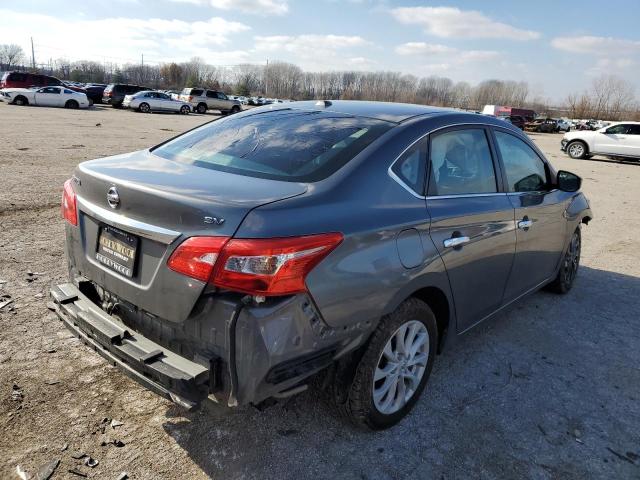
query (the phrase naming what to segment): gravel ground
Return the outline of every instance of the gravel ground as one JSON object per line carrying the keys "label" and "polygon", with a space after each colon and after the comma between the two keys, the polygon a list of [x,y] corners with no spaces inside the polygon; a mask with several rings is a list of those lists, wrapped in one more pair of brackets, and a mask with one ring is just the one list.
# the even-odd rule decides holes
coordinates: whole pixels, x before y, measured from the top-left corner
{"label": "gravel ground", "polygon": [[[573,161],[559,151],[560,135],[534,135],[535,140],[556,166],[581,175],[596,218],[584,229],[582,266],[574,289],[567,297],[538,292],[495,319],[476,328],[438,358],[428,387],[411,416],[392,430],[368,434],[347,426],[310,391],[261,411],[253,407],[229,410],[213,406],[189,414],[137,385],[73,338],[46,306],[49,285],[64,280],[63,225],[59,215],[60,187],[78,161],[148,147],[215,116],[145,115],[99,107],[86,111],[9,106],[0,103],[0,173],[0,293],[14,301],[0,310],[0,478],[18,478],[17,466],[32,474],[49,461],[61,460],[52,478],[81,478],[68,471],[72,468],[92,478],[115,479],[124,471],[133,479],[184,478],[344,478],[348,479],[461,478],[531,478],[535,479],[640,478],[640,334],[638,313],[640,288],[640,166],[603,160]],[[99,462],[93,469],[73,457],[84,452]],[[111,418],[124,423],[111,428]]]}

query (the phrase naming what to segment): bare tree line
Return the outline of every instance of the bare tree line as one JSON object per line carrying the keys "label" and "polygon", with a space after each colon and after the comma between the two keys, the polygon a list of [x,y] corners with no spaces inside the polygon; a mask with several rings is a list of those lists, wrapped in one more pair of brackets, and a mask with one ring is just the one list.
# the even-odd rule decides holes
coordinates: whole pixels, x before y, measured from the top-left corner
{"label": "bare tree line", "polygon": [[[198,86],[216,89],[239,95],[255,95],[302,100],[307,99],[342,99],[392,101],[479,110],[486,104],[506,105],[531,108],[541,113],[552,113],[546,100],[532,96],[527,82],[492,79],[483,81],[474,86],[466,82],[455,82],[448,78],[435,75],[421,78],[412,75],[386,71],[371,72],[355,71],[307,72],[296,65],[284,62],[272,62],[267,65],[245,64],[230,66],[216,66],[207,64],[203,59],[195,57],[186,62],[173,62],[156,65],[103,63],[87,60],[72,62],[62,58],[40,68],[41,72],[72,81],[103,83],[136,83],[154,88],[179,89],[188,86]],[[595,80],[590,89],[580,94],[569,94],[564,105],[564,112],[571,118],[621,119],[640,118],[640,109],[630,82],[614,76],[604,76]],[[26,60],[22,48],[16,45],[0,45],[0,70],[30,69],[18,66]]]}
{"label": "bare tree line", "polygon": [[633,86],[628,81],[612,75],[604,75],[594,80],[590,88],[581,93],[570,94],[566,99],[566,103],[569,114],[572,118],[614,120],[640,119],[640,106],[635,98]]}

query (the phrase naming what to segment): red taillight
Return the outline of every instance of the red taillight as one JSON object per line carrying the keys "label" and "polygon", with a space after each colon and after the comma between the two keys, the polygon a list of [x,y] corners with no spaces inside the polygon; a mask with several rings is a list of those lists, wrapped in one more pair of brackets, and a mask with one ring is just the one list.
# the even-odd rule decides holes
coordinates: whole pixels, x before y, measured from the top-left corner
{"label": "red taillight", "polygon": [[61,211],[62,217],[68,221],[72,225],[77,226],[77,215],[76,196],[72,186],[72,180],[68,179],[64,184],[63,188],[63,192],[61,206]]}
{"label": "red taillight", "polygon": [[192,102],[193,100],[193,96],[188,96],[188,102]]}
{"label": "red taillight", "polygon": [[188,239],[176,249],[169,260],[169,268],[202,281],[209,281],[218,287],[254,295],[270,296],[287,295],[306,291],[305,279],[309,272],[334,249],[339,245],[343,238],[341,233],[331,233],[308,236],[265,239],[228,239],[224,237],[193,237]]}
{"label": "red taillight", "polygon": [[212,282],[217,286],[250,294],[269,296],[293,294],[306,291],[306,275],[344,239],[340,233],[330,233],[310,236],[269,239],[232,239],[224,248],[217,262]]}
{"label": "red taillight", "polygon": [[191,237],[178,246],[169,259],[168,264],[169,268],[177,272],[204,282],[209,281],[216,261],[222,248],[228,240],[228,237]]}

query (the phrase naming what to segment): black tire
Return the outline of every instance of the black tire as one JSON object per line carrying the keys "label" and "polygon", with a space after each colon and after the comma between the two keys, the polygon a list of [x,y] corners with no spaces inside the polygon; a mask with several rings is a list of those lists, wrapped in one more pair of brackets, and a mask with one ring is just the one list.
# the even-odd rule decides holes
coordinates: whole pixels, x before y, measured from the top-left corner
{"label": "black tire", "polygon": [[151,111],[151,109],[148,103],[144,102],[139,105],[138,110],[143,113],[150,113]]}
{"label": "black tire", "polygon": [[68,100],[65,104],[65,108],[70,109],[78,109],[79,107],[79,105],[77,101],[73,100]]}
{"label": "black tire", "polygon": [[180,113],[184,115],[188,115],[189,114],[191,109],[190,108],[188,105],[183,105],[180,109]]}
{"label": "black tire", "polygon": [[[394,312],[382,318],[378,326],[372,335],[366,348],[356,367],[352,380],[347,384],[346,401],[337,405],[339,412],[358,426],[373,430],[380,430],[388,428],[396,424],[408,414],[416,403],[425,387],[434,362],[438,341],[438,334],[435,316],[427,304],[415,298],[411,298],[402,303]],[[393,413],[387,414],[381,412],[374,403],[374,375],[383,357],[383,350],[402,325],[413,321],[417,321],[423,324],[428,334],[428,355],[425,367],[417,387],[412,395],[406,402],[403,407]]]}
{"label": "black tire", "polygon": [[230,112],[231,114],[235,114],[239,112],[240,112],[240,107],[238,105],[234,105],[231,110]]}
{"label": "black tire", "polygon": [[587,147],[585,143],[578,140],[574,140],[569,143],[566,148],[566,151],[569,156],[574,159],[583,159],[587,157]]}
{"label": "black tire", "polygon": [[25,106],[29,105],[28,99],[25,97],[21,95],[19,95],[14,99],[13,104],[20,106]]}
{"label": "black tire", "polygon": [[581,232],[579,226],[573,233],[566,251],[556,278],[548,285],[548,289],[553,292],[560,294],[565,294],[570,291],[577,275],[579,267],[581,247]]}
{"label": "black tire", "polygon": [[201,103],[197,105],[196,109],[197,113],[201,114],[205,114],[207,110],[207,105],[203,103]]}

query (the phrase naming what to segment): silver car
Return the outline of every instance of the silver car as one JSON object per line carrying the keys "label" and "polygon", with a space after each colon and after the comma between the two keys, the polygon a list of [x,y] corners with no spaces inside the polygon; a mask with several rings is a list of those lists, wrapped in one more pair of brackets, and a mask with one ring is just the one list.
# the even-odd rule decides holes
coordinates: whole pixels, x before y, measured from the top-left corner
{"label": "silver car", "polygon": [[184,88],[179,97],[182,101],[188,102],[196,113],[204,114],[209,110],[218,110],[224,114],[234,114],[240,112],[242,109],[240,101],[228,98],[224,93],[219,91],[201,88]]}
{"label": "silver car", "polygon": [[126,95],[123,102],[123,107],[137,110],[144,113],[157,112],[173,112],[188,115],[191,111],[191,107],[188,103],[174,99],[166,93],[155,91],[142,91],[131,95]]}

